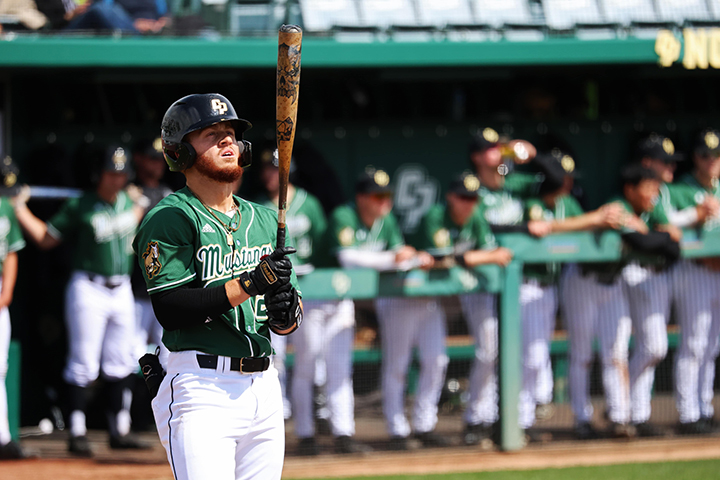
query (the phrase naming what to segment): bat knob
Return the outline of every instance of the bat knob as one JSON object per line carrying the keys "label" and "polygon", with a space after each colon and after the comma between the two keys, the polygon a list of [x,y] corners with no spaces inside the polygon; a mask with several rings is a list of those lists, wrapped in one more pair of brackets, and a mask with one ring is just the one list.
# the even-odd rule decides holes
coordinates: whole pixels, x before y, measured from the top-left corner
{"label": "bat knob", "polygon": [[286,25],[284,24],[280,27],[279,31],[285,33],[302,33],[302,30],[300,26],[296,25]]}

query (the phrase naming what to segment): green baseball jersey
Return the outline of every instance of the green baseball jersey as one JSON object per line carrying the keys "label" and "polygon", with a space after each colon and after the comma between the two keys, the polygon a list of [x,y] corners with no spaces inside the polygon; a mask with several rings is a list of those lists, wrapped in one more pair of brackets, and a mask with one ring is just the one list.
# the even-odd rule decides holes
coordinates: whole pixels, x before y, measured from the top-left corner
{"label": "green baseball jersey", "polygon": [[[301,275],[311,272],[314,266],[321,266],[324,262],[324,252],[322,246],[322,240],[327,228],[327,221],[321,205],[317,198],[302,188],[295,188],[295,193],[286,210],[287,244],[296,248],[297,252],[292,258],[292,263],[297,274]],[[277,211],[277,205],[268,198],[262,203],[267,207]]]}
{"label": "green baseball jersey", "polygon": [[15,215],[13,208],[8,198],[0,198],[0,271],[2,271],[2,267],[8,254],[19,251],[25,247],[26,243],[23,236]]}
{"label": "green baseball jersey", "polygon": [[81,197],[67,200],[58,212],[47,222],[48,234],[60,240],[73,242],[74,248],[71,268],[107,276],[120,275],[129,275],[132,269],[133,259],[132,243],[138,223],[133,207],[133,203],[125,192],[120,191],[115,202],[111,204],[102,199],[94,192],[86,192]]}
{"label": "green baseball jersey", "polygon": [[[671,208],[678,210],[682,210],[689,207],[693,207],[702,204],[708,194],[720,199],[720,185],[716,179],[711,188],[707,188],[701,185],[692,173],[687,173],[681,177],[678,181],[668,186]],[[720,218],[717,217],[707,218],[703,225],[703,230],[711,230],[720,226]]]}
{"label": "green baseball jersey", "polygon": [[404,245],[404,240],[396,219],[392,213],[376,220],[369,229],[359,218],[355,205],[344,205],[338,207],[331,213],[328,230],[328,252],[335,257],[335,265],[337,252],[344,248],[354,248],[376,252],[396,249]]}
{"label": "green baseball jersey", "polygon": [[524,206],[522,198],[536,194],[539,181],[536,175],[522,172],[515,172],[505,177],[503,188],[493,190],[481,185],[479,192],[482,213],[490,225],[500,225],[504,226],[517,225],[523,222]]}
{"label": "green baseball jersey", "polygon": [[[554,207],[547,206],[540,198],[530,198],[526,200],[524,221],[536,220],[539,221],[546,221],[561,220],[582,215],[584,212],[578,201],[573,196],[565,194],[556,198]],[[534,278],[543,283],[552,283],[556,281],[561,269],[561,264],[554,262],[543,264],[538,264],[526,265],[524,268],[524,275],[529,278]]]}
{"label": "green baseball jersey", "polygon": [[[134,244],[146,281],[148,293],[152,294],[185,285],[192,288],[203,288],[220,286],[241,273],[255,268],[263,256],[268,255],[274,250],[277,234],[277,214],[269,208],[234,197],[239,210],[231,217],[213,210],[214,216],[186,187],[164,199],[148,213],[138,231]],[[256,296],[201,325],[164,332],[163,342],[170,351],[197,350],[217,355],[240,357],[258,357],[273,354],[263,296]],[[228,232],[222,222],[236,230],[228,243]],[[291,283],[297,288],[297,280],[293,272]]]}
{"label": "green baseball jersey", "polygon": [[429,209],[421,220],[418,230],[411,240],[412,245],[420,250],[424,250],[436,257],[461,254],[471,250],[490,249],[497,247],[497,243],[488,223],[482,215],[480,208],[475,208],[473,212],[464,225],[457,225],[450,216],[447,205],[437,204]]}
{"label": "green baseball jersey", "polygon": [[[651,211],[643,212],[638,216],[649,229],[653,229],[660,225],[665,225],[669,224],[664,208],[657,206],[662,204],[659,201]],[[622,205],[625,210],[631,214],[636,215],[634,209],[626,199],[622,197],[617,197],[610,201],[612,202],[616,202]],[[633,230],[624,227],[619,230],[624,233],[632,232]]]}

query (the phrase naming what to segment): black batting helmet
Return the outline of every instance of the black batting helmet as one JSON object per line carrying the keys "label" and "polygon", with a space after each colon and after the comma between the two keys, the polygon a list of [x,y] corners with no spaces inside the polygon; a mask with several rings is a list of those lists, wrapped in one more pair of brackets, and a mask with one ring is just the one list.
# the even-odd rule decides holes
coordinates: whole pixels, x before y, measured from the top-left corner
{"label": "black batting helmet", "polygon": [[242,133],[252,127],[250,122],[238,117],[233,106],[223,95],[213,93],[211,94],[194,94],[183,97],[172,104],[163,117],[161,129],[161,135],[165,159],[171,171],[182,171],[192,166],[196,158],[196,153],[193,146],[183,140],[187,134],[221,122],[231,122],[235,130],[236,137],[241,147],[240,160],[242,168],[251,165],[251,143],[242,139]]}

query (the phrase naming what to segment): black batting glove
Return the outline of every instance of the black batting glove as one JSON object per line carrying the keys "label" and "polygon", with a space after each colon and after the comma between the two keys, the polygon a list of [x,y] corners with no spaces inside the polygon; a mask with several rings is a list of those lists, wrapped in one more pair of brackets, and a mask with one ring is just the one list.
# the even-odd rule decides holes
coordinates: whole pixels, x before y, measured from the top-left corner
{"label": "black batting glove", "polygon": [[243,290],[251,296],[263,295],[270,290],[275,289],[285,284],[289,284],[292,270],[292,264],[290,260],[286,255],[296,253],[296,249],[292,247],[282,247],[275,250],[268,256],[262,257],[260,262],[254,270],[241,273],[238,279]]}
{"label": "black batting glove", "polygon": [[302,322],[303,311],[297,290],[289,283],[287,283],[265,294],[265,305],[271,330],[277,334],[286,335],[296,330]]}

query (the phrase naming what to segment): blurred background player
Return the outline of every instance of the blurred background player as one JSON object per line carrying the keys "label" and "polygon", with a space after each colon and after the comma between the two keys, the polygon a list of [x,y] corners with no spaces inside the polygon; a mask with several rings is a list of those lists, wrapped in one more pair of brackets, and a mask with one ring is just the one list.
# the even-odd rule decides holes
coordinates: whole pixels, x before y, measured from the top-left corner
{"label": "blurred background player", "polygon": [[[671,274],[669,262],[652,263],[633,260],[623,269],[622,274],[626,286],[633,328],[634,343],[629,362],[630,392],[631,400],[631,421],[638,436],[643,437],[659,436],[666,433],[657,426],[649,423],[651,411],[651,399],[656,367],[666,357],[668,349],[667,328],[672,300],[670,280]],[[660,182],[658,199],[648,217],[654,229],[667,231],[675,241],[679,241],[682,233],[678,227],[671,225],[665,211],[665,206],[669,200],[668,184],[672,184],[677,161],[682,160],[682,156],[676,152],[673,142],[665,136],[653,133],[637,142],[634,159],[638,164],[655,172]]]}
{"label": "blurred background player", "polygon": [[[132,155],[135,177],[132,185],[139,187],[139,191],[148,201],[142,200],[145,214],[155,206],[161,200],[173,192],[171,188],[164,183],[163,179],[167,170],[167,166],[163,156],[161,138],[143,138],[138,140],[133,147]],[[137,327],[137,349],[135,355],[139,359],[146,351],[149,346],[155,346],[160,348],[159,357],[162,365],[166,363],[168,351],[162,342],[163,329],[155,316],[142,273],[138,265],[134,265],[131,280],[135,302]]]}
{"label": "blurred background player", "polygon": [[[445,352],[445,317],[439,302],[433,298],[377,298],[375,304],[382,344],[382,385],[383,407],[387,428],[392,440],[392,448],[407,449],[411,428],[404,411],[406,377],[414,346],[418,345],[420,360],[420,376],[413,414],[413,430],[424,446],[441,446],[448,443],[433,432],[437,421],[437,406],[442,389],[447,359]],[[380,271],[405,270],[415,267],[430,267],[434,259],[425,252],[419,252],[405,243],[396,219],[392,213],[392,190],[389,176],[385,171],[368,167],[358,178],[355,185],[355,204],[342,206],[333,211],[329,224],[330,252],[335,253],[342,268],[372,268]]]}
{"label": "blurred background player", "polygon": [[112,146],[98,153],[93,174],[95,188],[87,191],[80,197],[68,200],[47,223],[35,216],[26,205],[29,193],[26,187],[14,199],[15,214],[26,235],[42,249],[50,249],[65,241],[73,242],[73,271],[66,290],[65,316],[69,346],[68,358],[63,376],[66,383],[69,420],[69,452],[81,456],[93,456],[86,434],[86,411],[88,389],[101,372],[108,388],[107,414],[111,448],[142,448],[142,444],[130,435],[129,395],[134,374],[138,367],[134,353],[135,337],[135,315],[130,276],[133,266],[132,241],[138,224],[144,213],[144,207],[136,204],[124,190],[131,174],[129,152],[121,146]]}
{"label": "blurred background player", "polygon": [[[414,247],[429,252],[435,259],[435,268],[445,268],[456,265],[471,268],[484,264],[494,264],[505,266],[512,260],[512,251],[498,246],[489,225],[478,208],[480,182],[475,175],[466,172],[454,177],[449,185],[444,204],[440,203],[430,208],[421,220],[419,228],[412,242]],[[475,344],[475,355],[469,379],[469,397],[464,415],[465,426],[463,436],[465,445],[474,445],[491,437],[493,425],[498,421],[497,360],[498,351],[497,338],[498,323],[495,294],[478,292],[460,295],[462,310]]]}
{"label": "blurred background player", "polygon": [[[634,426],[630,424],[630,401],[628,364],[629,342],[632,327],[628,302],[621,275],[623,262],[614,264],[584,264],[579,268],[568,268],[562,280],[562,308],[570,345],[570,369],[569,373],[571,405],[575,416],[575,431],[578,438],[582,440],[596,438],[600,435],[591,424],[593,409],[589,395],[589,377],[593,354],[593,338],[598,339],[609,434],[615,437],[633,437],[636,433]],[[625,168],[622,174],[622,196],[600,209],[621,206],[623,210],[620,218],[612,222],[620,232],[625,243],[634,250],[673,259],[679,255],[679,246],[668,233],[652,230],[656,223],[650,216],[657,199],[659,188],[659,182],[656,173],[637,164]]]}
{"label": "blurred background player", "polygon": [[[683,434],[702,434],[715,432],[714,411],[712,404],[715,364],[719,349],[720,323],[720,263],[717,258],[685,259],[679,262],[673,272],[672,285],[678,323],[681,331],[680,344],[676,353],[675,374],[676,399],[680,424],[677,432]],[[685,225],[708,230],[716,229],[720,224],[717,205],[720,194],[718,179],[720,175],[720,131],[706,128],[695,137],[692,152],[692,171],[684,175],[675,183],[669,186],[671,217],[685,214],[691,221]]]}
{"label": "blurred background player", "polygon": [[19,445],[12,440],[9,426],[7,394],[5,382],[8,369],[8,356],[11,338],[11,323],[8,308],[12,301],[18,270],[18,252],[26,245],[12,207],[9,197],[17,193],[16,183],[18,171],[8,156],[0,164],[0,230],[0,267],[2,271],[2,276],[0,282],[0,460],[25,458],[25,454]]}
{"label": "blurred background player", "polygon": [[[560,275],[561,265],[557,263],[525,265],[520,293],[523,343],[523,380],[519,401],[519,424],[526,431],[535,424],[536,410],[539,406],[551,404],[553,396],[553,382],[550,352],[550,343],[554,332],[558,309],[558,297],[557,286]],[[543,222],[549,226],[550,233],[560,233],[608,227],[612,222],[613,217],[619,215],[619,208],[611,206],[585,214],[577,200],[570,193],[573,187],[576,163],[572,156],[558,148],[553,148],[549,152],[535,157],[533,164],[541,173],[537,196],[525,200],[525,222]],[[528,433],[530,441],[534,439],[534,434]]]}

